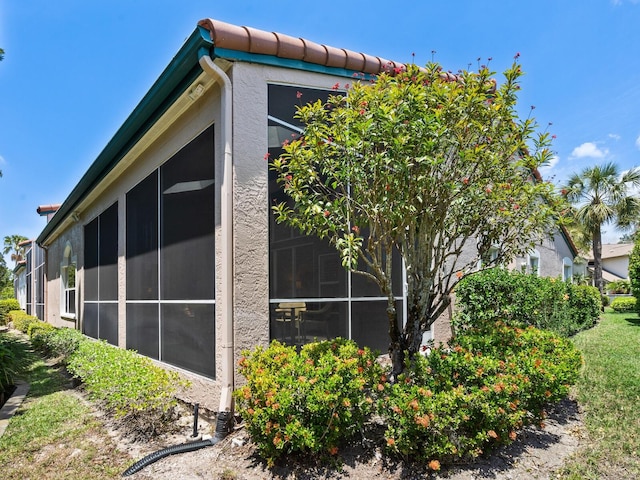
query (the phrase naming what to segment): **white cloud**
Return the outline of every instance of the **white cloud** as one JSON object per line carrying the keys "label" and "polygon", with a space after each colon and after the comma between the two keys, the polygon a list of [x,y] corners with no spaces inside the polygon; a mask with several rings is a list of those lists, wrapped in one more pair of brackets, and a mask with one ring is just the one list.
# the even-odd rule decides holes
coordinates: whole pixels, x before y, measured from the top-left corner
{"label": "white cloud", "polygon": [[640,134],[636,139],[635,144],[638,149],[640,149]]}
{"label": "white cloud", "polygon": [[5,162],[4,156],[3,158],[0,154],[0,165],[6,165],[6,160]]}
{"label": "white cloud", "polygon": [[609,152],[606,148],[601,149],[593,142],[586,142],[573,149],[570,158],[603,158],[607,156]]}
{"label": "white cloud", "polygon": [[621,139],[621,135],[612,133],[608,135],[608,137],[616,141],[619,141]]}

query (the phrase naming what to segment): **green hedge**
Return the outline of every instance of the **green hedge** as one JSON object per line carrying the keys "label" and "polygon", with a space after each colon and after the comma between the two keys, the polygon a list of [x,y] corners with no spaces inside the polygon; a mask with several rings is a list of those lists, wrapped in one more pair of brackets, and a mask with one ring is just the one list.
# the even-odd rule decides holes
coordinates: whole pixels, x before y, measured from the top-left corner
{"label": "green hedge", "polygon": [[14,328],[26,334],[28,333],[30,325],[41,321],[37,317],[30,315],[21,310],[13,310],[9,312],[9,318],[12,323]]}
{"label": "green hedge", "polygon": [[613,299],[610,305],[613,310],[617,312],[634,312],[636,309],[636,305],[637,301],[635,297],[617,297]]}
{"label": "green hedge", "polygon": [[34,347],[46,355],[54,357],[61,357],[61,362],[66,363],[68,359],[77,349],[82,341],[90,341],[81,332],[72,328],[54,328],[53,330],[49,329],[38,329],[32,334],[31,341]]}
{"label": "green hedge", "polygon": [[19,302],[15,299],[11,298],[12,299],[8,299],[0,300],[0,325],[6,325],[10,320],[9,316],[9,312],[13,310],[20,310]]}
{"label": "green hedge", "polygon": [[456,287],[455,291],[458,310],[454,323],[458,327],[481,325],[488,322],[503,321],[509,325],[521,327],[532,326],[553,331],[564,336],[570,336],[584,329],[592,327],[598,320],[602,306],[600,295],[594,287],[570,284],[557,279],[540,277],[495,268],[479,272],[464,278]]}
{"label": "green hedge", "polygon": [[187,386],[187,382],[180,380],[177,373],[168,371],[157,366],[147,357],[142,356],[133,351],[121,349],[110,345],[103,341],[84,340],[69,358],[67,368],[73,375],[81,380],[90,397],[101,402],[105,409],[117,419],[121,420],[123,426],[140,439],[146,439],[166,432],[174,428],[176,399],[175,395],[179,387]]}

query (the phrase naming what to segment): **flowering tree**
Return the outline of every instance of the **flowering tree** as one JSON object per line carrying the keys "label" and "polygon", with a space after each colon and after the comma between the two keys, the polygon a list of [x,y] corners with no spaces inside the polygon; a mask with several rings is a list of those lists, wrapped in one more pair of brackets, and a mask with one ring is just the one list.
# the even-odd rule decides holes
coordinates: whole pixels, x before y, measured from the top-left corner
{"label": "flowering tree", "polygon": [[[290,200],[273,206],[277,220],[329,240],[339,251],[344,267],[373,279],[388,300],[390,351],[396,374],[403,368],[404,352],[417,353],[425,331],[449,307],[451,290],[462,275],[509,260],[530,250],[551,229],[560,208],[551,184],[540,181],[536,168],[550,159],[548,132],[534,134],[536,123],[530,116],[521,120],[515,111],[521,71],[517,61],[504,73],[505,81],[498,88],[489,70],[484,66],[476,73],[445,74],[436,63],[421,69],[413,65],[382,74],[369,82],[359,77],[351,87],[345,85],[346,94],[331,96],[326,103],[318,102],[299,108],[297,115],[306,126],[302,137],[284,146],[285,153],[270,163]],[[392,285],[392,252],[396,249],[403,257],[408,287],[408,318],[404,327],[398,327]]]}

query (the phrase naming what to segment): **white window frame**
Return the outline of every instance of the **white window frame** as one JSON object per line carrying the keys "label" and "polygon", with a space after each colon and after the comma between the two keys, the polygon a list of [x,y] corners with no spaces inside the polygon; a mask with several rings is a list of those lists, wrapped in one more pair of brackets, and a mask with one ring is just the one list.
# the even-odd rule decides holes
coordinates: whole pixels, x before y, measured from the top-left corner
{"label": "white window frame", "polygon": [[[77,310],[78,302],[77,295],[75,295],[77,291],[77,256],[73,254],[73,250],[69,242],[66,243],[63,255],[63,259],[60,265],[60,286],[61,290],[60,307],[60,312],[62,317],[71,319],[75,319]],[[75,285],[71,288],[68,287],[68,272],[71,265],[75,266]],[[71,292],[75,293],[74,294],[74,312],[70,312],[68,299]]]}
{"label": "white window frame", "polygon": [[[563,268],[562,275],[563,281],[571,283],[573,282],[573,260],[567,257],[563,257]],[[567,271],[567,269],[569,273],[567,276]]]}
{"label": "white window frame", "polygon": [[[541,259],[540,254],[538,250],[534,250],[528,254],[527,259],[527,269],[528,273],[538,276],[540,276],[540,267]],[[535,268],[533,267],[535,262]]]}

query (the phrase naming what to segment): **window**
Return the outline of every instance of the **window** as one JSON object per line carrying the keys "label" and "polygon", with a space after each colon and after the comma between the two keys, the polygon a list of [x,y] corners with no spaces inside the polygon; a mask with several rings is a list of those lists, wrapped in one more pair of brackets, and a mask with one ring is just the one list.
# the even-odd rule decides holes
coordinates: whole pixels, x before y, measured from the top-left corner
{"label": "window", "polygon": [[[35,316],[41,320],[44,320],[44,301],[45,279],[45,256],[44,249],[34,243],[34,247],[33,249],[35,253],[34,275],[35,305]],[[74,297],[73,307],[75,308],[75,299]],[[74,282],[75,284],[75,277]]]}
{"label": "window", "polygon": [[126,300],[127,322],[126,327],[127,347],[152,358],[213,378],[215,374],[215,288],[214,147],[213,126],[211,126],[128,192],[126,198]]}
{"label": "window", "polygon": [[569,258],[564,256],[563,261],[563,281],[571,283],[573,280],[573,261]]}
{"label": "window", "polygon": [[[353,339],[361,345],[384,351],[388,348],[388,323],[386,311],[387,301],[375,283],[361,275],[349,273],[343,268],[337,250],[325,240],[301,234],[298,230],[276,222],[274,215],[270,215],[269,232],[270,254],[269,282],[270,298],[270,337],[291,344],[303,344],[318,339],[333,338],[339,336]],[[302,124],[294,117],[297,105],[317,100],[325,101],[332,92],[308,88],[278,85],[268,85],[268,115],[267,124],[270,158],[277,158],[282,152],[281,143],[296,137],[301,133]],[[404,316],[403,280],[400,255],[395,252],[393,257],[395,277],[393,281],[398,323],[402,323]],[[269,201],[277,203],[290,200],[277,182],[277,173],[269,170]],[[303,95],[298,100],[298,92]]]}
{"label": "window", "polygon": [[75,318],[76,314],[76,258],[73,254],[73,251],[71,246],[68,242],[64,250],[63,259],[60,270],[62,294],[62,299],[61,303],[62,311],[62,316],[70,318]]}
{"label": "window", "polygon": [[118,252],[118,203],[115,203],[84,227],[84,290],[83,333],[94,338],[103,339],[113,345],[118,345],[118,287],[117,274]]}
{"label": "window", "polygon": [[540,275],[540,255],[538,251],[534,250],[533,252],[529,253],[528,258],[528,273],[538,276]]}
{"label": "window", "polygon": [[26,264],[26,313],[30,315],[34,315],[33,302],[33,271],[32,267],[33,263],[33,256],[32,249],[33,248],[29,247],[25,254]]}

